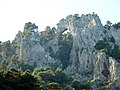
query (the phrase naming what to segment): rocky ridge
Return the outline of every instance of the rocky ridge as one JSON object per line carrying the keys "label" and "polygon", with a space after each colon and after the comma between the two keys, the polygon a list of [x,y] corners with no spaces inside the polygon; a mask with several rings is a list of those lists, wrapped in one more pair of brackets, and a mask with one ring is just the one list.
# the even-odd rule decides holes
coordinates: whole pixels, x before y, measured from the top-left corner
{"label": "rocky ridge", "polygon": [[[11,50],[10,51],[8,47],[8,50],[4,51],[4,48],[1,46],[2,49],[0,54],[1,58],[1,60],[6,59],[10,59],[8,60],[12,59],[8,57],[12,56],[9,54],[12,53],[12,55],[17,56],[17,60],[13,63],[13,59],[8,65],[8,67],[21,68],[20,64],[18,63],[24,63],[34,68],[37,67],[44,67],[47,65],[52,67],[56,67],[58,66],[63,67],[63,72],[64,72],[69,75],[70,75],[75,79],[79,80],[80,82],[89,81],[93,83],[92,87],[96,90],[97,86],[101,83],[107,82],[106,87],[109,87],[109,89],[114,90],[115,88],[119,88],[120,84],[119,82],[120,78],[120,70],[119,55],[115,55],[120,53],[119,52],[120,42],[119,36],[120,34],[120,30],[115,28],[110,25],[106,26],[110,28],[106,28],[102,25],[98,15],[94,13],[92,14],[88,14],[79,16],[78,14],[72,15],[70,15],[65,18],[61,19],[57,25],[57,29],[55,28],[46,27],[45,31],[39,32],[38,31],[38,27],[34,24],[30,23],[30,22],[25,24],[24,31],[18,33],[12,43],[8,43],[11,48]],[[115,51],[117,47],[117,54]],[[7,54],[6,52],[9,50]]]}

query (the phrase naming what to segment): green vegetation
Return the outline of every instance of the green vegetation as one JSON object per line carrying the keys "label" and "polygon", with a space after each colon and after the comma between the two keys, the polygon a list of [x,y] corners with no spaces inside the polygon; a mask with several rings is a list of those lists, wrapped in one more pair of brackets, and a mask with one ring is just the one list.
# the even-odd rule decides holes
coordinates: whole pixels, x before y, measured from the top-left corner
{"label": "green vegetation", "polygon": [[26,35],[30,34],[31,32],[35,32],[35,29],[37,32],[38,26],[37,27],[34,23],[28,22],[29,23],[25,23],[23,34]]}
{"label": "green vegetation", "polygon": [[100,40],[96,43],[95,48],[95,49],[99,50],[103,49],[107,49],[109,46],[109,42],[108,42],[104,40]]}
{"label": "green vegetation", "polygon": [[47,86],[47,90],[61,90],[60,84],[56,83],[57,82],[51,82],[53,83],[49,83]]}
{"label": "green vegetation", "polygon": [[73,20],[78,20],[80,18],[79,15],[80,14],[74,14],[73,16]]}
{"label": "green vegetation", "polygon": [[72,87],[76,89],[75,90],[85,89],[86,90],[91,90],[91,87],[89,82],[85,82],[81,83],[79,81],[75,80],[72,82]]}
{"label": "green vegetation", "polygon": [[13,69],[8,70],[6,73],[4,73],[3,75],[1,71],[0,78],[0,89],[3,90],[38,90],[39,86],[38,84],[37,86],[37,82],[39,82],[29,73],[31,72],[26,71],[23,73],[18,72],[20,71]]}
{"label": "green vegetation", "polygon": [[95,48],[95,49],[105,51],[105,53],[109,56],[113,57],[113,58],[117,59],[118,62],[120,62],[119,60],[120,58],[120,49],[118,45],[113,43],[115,43],[115,41],[114,37],[112,37],[108,39],[104,38],[103,40],[100,40],[96,43]]}
{"label": "green vegetation", "polygon": [[120,27],[120,22],[116,23],[118,24],[113,24],[113,27],[117,29],[119,29]]}
{"label": "green vegetation", "polygon": [[80,82],[75,80],[75,81],[72,82],[72,87],[76,89],[74,90],[79,90],[80,88]]}
{"label": "green vegetation", "polygon": [[[27,62],[27,60],[18,60],[20,59],[20,55],[17,53],[20,53],[20,44],[26,35],[27,38],[29,38],[29,35],[33,35],[32,31],[33,32],[37,32],[38,26],[37,26],[33,23],[29,22],[25,24],[23,33],[19,31],[19,32],[16,36],[16,41],[15,39],[12,43],[9,41],[3,42],[0,42],[0,90],[72,90],[69,88],[73,88],[76,90],[84,89],[86,90],[90,90],[92,84],[89,82],[80,82],[76,80],[73,80],[73,78],[67,75],[62,71],[67,68],[68,65],[70,65],[70,56],[73,43],[73,39],[72,35],[68,32],[63,32],[60,37],[58,41],[58,50],[55,54],[53,50],[54,47],[48,46],[50,47],[45,47],[48,41],[52,40],[55,36],[56,35],[55,28],[53,28],[51,29],[48,25],[45,30],[46,31],[42,31],[39,36],[40,41],[31,42],[28,44],[33,45],[33,47],[36,43],[34,42],[39,42],[42,46],[43,44],[46,52],[47,51],[49,52],[51,57],[61,61],[62,65],[61,67],[57,67],[59,66],[58,64],[52,65],[50,66],[52,67],[47,66],[44,68],[36,68],[37,66],[37,62],[33,62],[33,65],[31,66],[25,62]],[[105,52],[108,57],[110,56],[114,58],[119,62],[120,62],[120,48],[116,43],[114,38],[113,36],[109,38],[105,38],[102,40],[98,40],[98,41],[95,46],[95,48],[96,50]],[[104,68],[106,68],[101,72],[106,78],[108,77],[110,73],[108,69],[106,64],[104,64]],[[78,52],[79,50],[81,55],[84,49],[82,47],[80,51],[78,46],[77,48],[76,46],[75,50],[77,58],[75,59],[78,59]],[[110,29],[110,28],[112,24],[110,21],[108,21],[105,27],[106,29]],[[101,90],[105,89],[107,87],[104,87],[106,83],[103,83],[99,85]],[[120,21],[118,24],[114,24],[113,27],[117,29],[119,29],[120,27]],[[83,76],[87,76],[92,73],[88,72],[88,73],[81,72],[83,73],[79,73]],[[78,14],[73,15],[73,19],[77,19],[79,18]],[[78,66],[79,60],[76,60],[75,64],[77,68]],[[10,67],[14,67],[18,69],[16,69],[12,68],[11,70],[9,67],[9,65],[14,65]],[[34,43],[34,45],[33,44],[29,44],[32,43]]]}
{"label": "green vegetation", "polygon": [[103,27],[106,29],[110,30],[110,28],[112,24],[110,21],[107,21],[105,26]]}
{"label": "green vegetation", "polygon": [[32,72],[29,70],[28,69],[24,71],[20,70],[12,69],[5,71],[1,71],[0,74],[0,89],[3,90],[65,90],[63,89],[67,87],[67,85],[70,85],[72,80],[73,80],[72,78],[68,76],[63,73],[61,68],[59,66],[56,70],[52,70],[51,67],[47,67],[45,68],[37,68]]}
{"label": "green vegetation", "polygon": [[72,47],[73,42],[73,38],[71,34],[68,32],[66,34],[62,34],[61,38],[60,38],[58,43],[59,47],[59,51],[57,53],[57,58],[61,60],[63,67],[64,70],[69,64],[70,55]]}
{"label": "green vegetation", "polygon": [[104,28],[109,30],[111,26],[112,26],[116,29],[119,29],[120,27],[120,23],[119,21],[116,25],[116,23],[112,25],[112,24],[110,21],[107,21],[105,26],[104,27]]}
{"label": "green vegetation", "polygon": [[9,40],[7,41],[2,43],[1,47],[3,55],[4,60],[5,59],[9,59],[9,57],[11,57],[13,53],[12,48],[11,42]]}
{"label": "green vegetation", "polygon": [[27,64],[23,62],[18,62],[19,65],[22,70],[25,71],[27,69],[28,69],[32,71],[33,71],[36,66],[36,61],[33,65],[33,66]]}
{"label": "green vegetation", "polygon": [[41,43],[40,41],[41,45],[43,45],[48,41],[54,38],[55,34],[54,28],[51,29],[49,26],[47,26],[44,31],[41,32]]}
{"label": "green vegetation", "polygon": [[28,69],[24,71],[22,70],[17,70],[13,68],[6,71],[2,70],[1,72],[0,70],[0,89],[3,90],[71,90],[70,87],[75,89],[76,90],[84,89],[86,90],[90,90],[91,88],[91,87],[90,83],[86,81],[86,82],[79,83],[81,82],[74,80],[69,76],[68,76],[61,71],[63,70],[59,67],[54,70],[51,69],[51,67],[46,67],[44,68],[37,68],[32,72],[29,70]]}
{"label": "green vegetation", "polygon": [[48,47],[47,51],[49,52],[51,57],[53,58],[60,59],[60,60],[62,63],[63,67],[61,68],[65,69],[69,64],[70,55],[73,43],[73,39],[72,35],[68,32],[63,34],[62,34],[60,38],[59,39],[58,43],[59,49],[57,52],[58,53],[54,53],[51,47]]}

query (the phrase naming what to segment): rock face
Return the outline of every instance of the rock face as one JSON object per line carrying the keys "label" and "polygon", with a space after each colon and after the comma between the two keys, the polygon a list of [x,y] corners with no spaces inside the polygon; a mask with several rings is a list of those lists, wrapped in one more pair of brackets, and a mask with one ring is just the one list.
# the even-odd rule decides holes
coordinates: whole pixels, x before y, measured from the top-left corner
{"label": "rock face", "polygon": [[59,64],[59,65],[61,64],[59,60],[55,61],[57,60],[55,59],[51,57],[50,58],[49,52],[45,51],[45,49],[41,44],[41,39],[40,32],[39,34],[37,30],[36,32],[36,27],[35,29],[31,29],[33,30],[28,34],[22,37],[21,38],[21,34],[16,36],[15,40],[13,41],[14,45],[14,46],[18,46],[18,48],[14,48],[17,50],[15,50],[16,52],[14,53],[18,54],[19,58],[21,61],[26,63],[31,66],[38,67],[44,67],[48,65],[49,66],[56,65],[54,64]]}
{"label": "rock face", "polygon": [[36,63],[38,67],[45,67],[46,65],[50,65],[55,64],[56,61],[49,56],[49,52],[48,54],[40,44],[40,40],[38,35],[36,34],[39,34],[34,32],[31,36],[25,37],[22,41],[20,45],[20,58],[21,60],[25,60],[29,65],[34,65],[32,64]]}
{"label": "rock face", "polygon": [[[19,60],[26,63],[31,66],[38,67],[44,67],[47,65],[49,65],[53,67],[58,66],[63,67],[65,73],[72,76],[73,78],[78,80],[81,82],[89,80],[89,81],[93,82],[92,88],[96,90],[97,86],[101,83],[107,82],[106,86],[104,87],[109,87],[109,89],[114,90],[115,88],[119,88],[120,72],[120,65],[119,61],[120,57],[120,49],[119,51],[120,43],[120,30],[108,25],[109,28],[104,28],[97,14],[93,13],[94,14],[81,15],[81,17],[80,18],[78,14],[72,15],[67,16],[65,19],[61,19],[57,25],[57,29],[55,28],[46,27],[45,31],[43,31],[39,33],[37,29],[39,28],[34,24],[30,23],[30,22],[25,24],[24,31],[18,33],[12,43],[12,49],[14,53],[12,54],[17,55],[18,55]],[[14,67],[16,66],[10,63],[8,66],[10,67]],[[4,55],[0,54],[1,58]],[[17,63],[17,67],[19,68],[20,67]],[[110,85],[114,83],[114,86]],[[102,85],[101,88],[103,87]]]}
{"label": "rock face", "polygon": [[[97,55],[95,53],[95,49],[94,47],[96,43],[98,40],[102,40],[104,38],[105,34],[104,32],[105,30],[102,25],[98,16],[97,15],[93,15],[87,14],[89,15],[83,15],[80,17],[78,17],[72,16],[70,22],[69,21],[67,18],[70,18],[70,16],[67,17],[65,21],[66,21],[66,25],[64,24],[66,28],[68,28],[73,37],[73,47],[71,51],[71,57],[70,59],[71,65],[69,65],[67,69],[65,70],[72,73],[71,74],[76,72],[77,71],[81,72],[86,71],[84,72],[89,72],[93,71],[93,67],[94,67],[96,61],[95,60],[97,59]],[[76,18],[78,18],[77,20],[73,20]],[[73,71],[73,72],[71,71],[72,69]],[[58,27],[60,27],[59,25]],[[77,67],[76,65],[77,63]]]}

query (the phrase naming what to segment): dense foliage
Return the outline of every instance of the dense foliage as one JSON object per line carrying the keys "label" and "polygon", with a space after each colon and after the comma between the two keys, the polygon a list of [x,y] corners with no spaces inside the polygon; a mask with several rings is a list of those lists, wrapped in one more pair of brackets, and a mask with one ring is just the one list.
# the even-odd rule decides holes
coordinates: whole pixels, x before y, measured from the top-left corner
{"label": "dense foliage", "polygon": [[118,24],[113,24],[113,27],[117,29],[119,29],[120,27],[120,22],[116,23]]}
{"label": "dense foliage", "polygon": [[37,68],[32,72],[29,70],[28,69],[24,71],[20,69],[18,70],[17,70],[13,68],[5,71],[1,69],[0,72],[0,90],[72,90],[73,87],[76,90],[84,89],[86,90],[90,90],[91,88],[90,84],[89,82],[85,82],[81,83],[78,81],[72,79],[72,77],[68,76],[64,73],[62,72],[62,68],[59,67],[54,70],[50,69],[52,68],[48,66],[44,68]]}
{"label": "dense foliage", "polygon": [[36,33],[38,29],[38,25],[37,27],[34,23],[28,22],[29,23],[25,23],[24,30],[23,34],[26,35],[30,34],[31,32],[35,32],[36,30]]}
{"label": "dense foliage", "polygon": [[120,23],[119,21],[116,25],[116,23],[112,25],[113,24],[109,21],[107,21],[104,27],[104,28],[109,30],[111,26],[115,28],[115,29],[119,29],[120,27]]}
{"label": "dense foliage", "polygon": [[20,70],[12,69],[5,71],[1,69],[0,76],[0,90],[66,90],[64,89],[68,86],[66,85],[70,85],[72,80],[73,80],[72,78],[68,76],[63,73],[61,68],[59,66],[57,69],[53,70],[49,67],[45,67],[47,68],[36,68],[32,73],[30,70],[26,70],[24,71]]}
{"label": "dense foliage", "polygon": [[58,44],[59,46],[59,51],[57,53],[57,58],[60,59],[63,65],[63,68],[66,68],[69,64],[70,55],[72,47],[73,42],[73,38],[71,34],[68,32],[65,34],[63,34],[59,40]]}
{"label": "dense foliage", "polygon": [[54,38],[55,34],[55,28],[52,28],[52,29],[48,26],[47,26],[44,31],[41,32],[41,43],[40,41],[41,45],[43,45],[47,43],[47,41],[48,41]]}
{"label": "dense foliage", "polygon": [[114,37],[112,37],[107,39],[105,38],[102,40],[100,40],[96,43],[95,48],[95,49],[105,51],[105,53],[109,56],[113,57],[114,58],[118,61],[120,62],[119,60],[120,58],[120,49],[118,45],[114,43],[116,42],[115,41]]}
{"label": "dense foliage", "polygon": [[86,90],[90,90],[91,88],[90,83],[89,82],[85,82],[81,83],[79,81],[75,80],[72,82],[72,87],[76,90],[82,90],[82,89]]}

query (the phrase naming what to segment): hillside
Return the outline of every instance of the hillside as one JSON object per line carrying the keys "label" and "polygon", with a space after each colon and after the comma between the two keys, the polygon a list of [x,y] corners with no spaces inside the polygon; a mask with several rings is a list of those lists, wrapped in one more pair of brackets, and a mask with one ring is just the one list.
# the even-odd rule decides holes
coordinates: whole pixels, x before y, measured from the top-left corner
{"label": "hillside", "polygon": [[[65,18],[61,19],[57,25],[57,28],[53,27],[54,28],[47,26],[44,31],[38,32],[38,26],[31,22],[25,23],[24,30],[20,31],[16,34],[15,38],[12,42],[8,41],[0,43],[0,62],[1,66],[0,67],[2,72],[6,71],[7,74],[10,70],[14,70],[11,72],[15,72],[19,73],[20,79],[23,76],[21,72],[19,72],[19,69],[23,70],[24,73],[26,69],[30,70],[29,74],[31,77],[36,75],[30,74],[30,72],[35,72],[34,68],[40,68],[44,69],[41,71],[40,69],[40,75],[46,75],[46,71],[45,67],[47,66],[51,67],[49,69],[52,73],[52,74],[49,72],[50,75],[56,76],[55,70],[59,67],[60,69],[61,67],[61,73],[68,79],[63,79],[63,83],[65,80],[66,86],[62,85],[61,81],[56,81],[57,77],[51,80],[50,79],[46,79],[42,76],[41,76],[42,80],[46,82],[47,84],[47,80],[50,82],[56,82],[59,87],[59,89],[44,89],[46,90],[74,90],[84,89],[88,90],[88,88],[92,90],[119,90],[120,88],[120,47],[120,22],[116,24],[113,24],[109,21],[108,20],[105,26],[102,25],[99,17],[97,14],[93,13],[94,14],[88,14],[79,16],[78,14],[72,15],[70,15]],[[45,90],[37,87],[37,88],[31,90]],[[70,89],[65,89],[68,85]],[[77,84],[77,86],[74,86],[74,83]],[[60,78],[64,78],[61,75]],[[4,90],[8,90],[10,89],[6,89]],[[13,90],[15,89],[11,89],[9,90]],[[4,75],[7,77],[6,74]]]}

